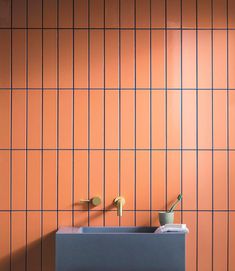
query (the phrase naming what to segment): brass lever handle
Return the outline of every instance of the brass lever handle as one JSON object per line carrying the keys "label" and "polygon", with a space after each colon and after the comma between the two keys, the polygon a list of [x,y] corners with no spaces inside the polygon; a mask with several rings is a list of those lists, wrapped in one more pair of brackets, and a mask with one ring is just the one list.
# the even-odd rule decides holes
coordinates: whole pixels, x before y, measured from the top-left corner
{"label": "brass lever handle", "polygon": [[113,202],[114,206],[118,207],[117,208],[117,215],[121,217],[122,215],[123,210],[123,206],[125,203],[125,199],[123,197],[119,196],[115,198]]}
{"label": "brass lever handle", "polygon": [[80,203],[89,203],[93,205],[93,206],[97,206],[101,204],[101,202],[102,202],[100,197],[98,196],[96,196],[90,199],[82,199],[81,198]]}

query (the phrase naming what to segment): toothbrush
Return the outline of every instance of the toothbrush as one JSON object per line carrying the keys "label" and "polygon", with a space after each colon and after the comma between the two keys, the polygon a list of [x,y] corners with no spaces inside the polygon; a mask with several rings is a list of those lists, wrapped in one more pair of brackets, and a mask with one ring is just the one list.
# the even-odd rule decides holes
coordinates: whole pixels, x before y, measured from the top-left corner
{"label": "toothbrush", "polygon": [[169,211],[168,210],[169,213],[174,211],[174,210],[176,206],[182,199],[182,195],[180,194],[179,194],[176,201],[175,202],[171,207]]}

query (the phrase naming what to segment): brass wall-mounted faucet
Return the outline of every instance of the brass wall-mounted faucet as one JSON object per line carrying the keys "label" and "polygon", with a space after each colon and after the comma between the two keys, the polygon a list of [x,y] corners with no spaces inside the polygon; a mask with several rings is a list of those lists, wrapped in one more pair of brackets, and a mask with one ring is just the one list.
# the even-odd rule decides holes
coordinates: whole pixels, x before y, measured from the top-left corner
{"label": "brass wall-mounted faucet", "polygon": [[98,196],[96,196],[90,199],[84,199],[86,200],[82,199],[81,198],[80,203],[88,203],[89,205],[89,203],[94,206],[96,206],[100,205],[102,201],[100,197]]}
{"label": "brass wall-mounted faucet", "polygon": [[113,202],[113,205],[117,207],[117,216],[121,217],[122,216],[123,206],[125,203],[125,199],[123,197],[119,196],[115,198]]}

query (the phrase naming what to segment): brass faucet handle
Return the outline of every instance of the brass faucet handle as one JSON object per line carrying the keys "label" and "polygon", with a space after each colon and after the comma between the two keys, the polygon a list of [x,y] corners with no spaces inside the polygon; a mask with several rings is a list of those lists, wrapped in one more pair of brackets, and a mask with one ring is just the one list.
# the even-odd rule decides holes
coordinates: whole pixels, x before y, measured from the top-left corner
{"label": "brass faucet handle", "polygon": [[123,206],[125,203],[125,199],[123,197],[119,196],[115,198],[113,202],[114,206],[118,207],[117,208],[117,215],[121,217],[122,216]]}
{"label": "brass faucet handle", "polygon": [[100,197],[98,196],[96,196],[90,199],[82,199],[81,198],[80,203],[89,203],[93,205],[93,206],[97,206],[101,204],[102,201]]}

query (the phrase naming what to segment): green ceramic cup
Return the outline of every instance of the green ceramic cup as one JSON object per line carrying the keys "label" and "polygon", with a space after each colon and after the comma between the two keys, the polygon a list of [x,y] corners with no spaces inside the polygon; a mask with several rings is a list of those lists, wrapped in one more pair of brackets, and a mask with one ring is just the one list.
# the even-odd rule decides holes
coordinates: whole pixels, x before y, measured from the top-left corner
{"label": "green ceramic cup", "polygon": [[165,225],[166,224],[173,224],[174,222],[174,212],[159,212],[159,221],[161,226]]}

